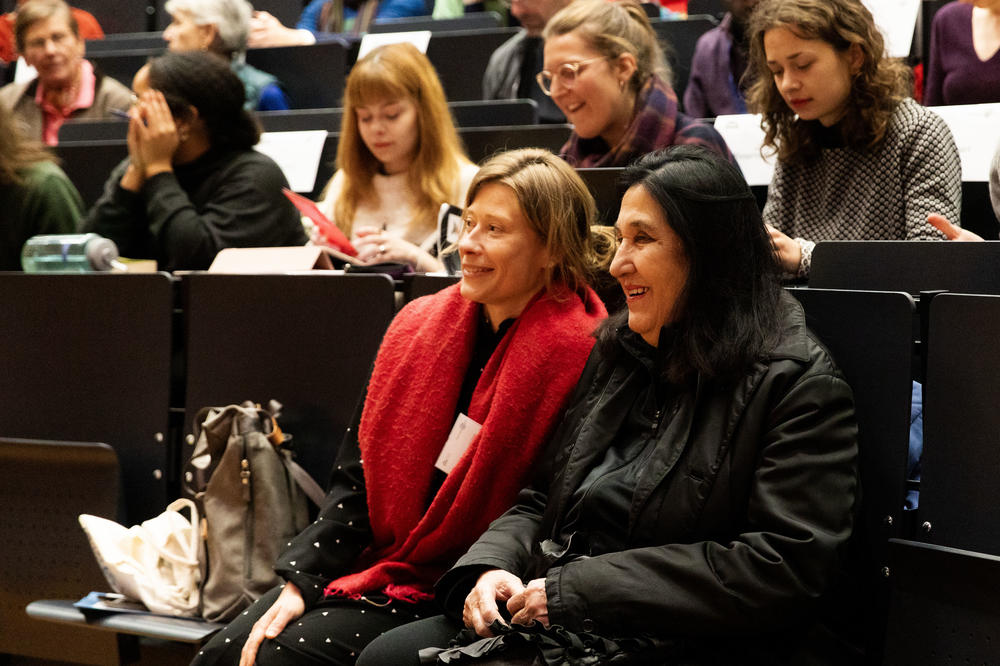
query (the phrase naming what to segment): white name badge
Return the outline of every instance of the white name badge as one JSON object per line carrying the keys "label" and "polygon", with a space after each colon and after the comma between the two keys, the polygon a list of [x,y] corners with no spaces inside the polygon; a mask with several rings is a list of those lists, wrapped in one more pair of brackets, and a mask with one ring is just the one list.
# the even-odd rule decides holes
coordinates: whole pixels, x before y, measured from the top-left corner
{"label": "white name badge", "polygon": [[440,454],[435,464],[436,468],[447,474],[453,469],[480,430],[482,426],[464,414],[460,413],[457,418]]}

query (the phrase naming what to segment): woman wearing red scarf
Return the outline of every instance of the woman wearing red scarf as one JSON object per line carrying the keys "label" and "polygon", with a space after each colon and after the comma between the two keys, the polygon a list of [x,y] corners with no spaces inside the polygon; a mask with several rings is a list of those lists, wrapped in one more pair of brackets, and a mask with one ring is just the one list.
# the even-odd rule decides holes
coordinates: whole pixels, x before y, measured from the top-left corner
{"label": "woman wearing red scarf", "polygon": [[[600,261],[590,227],[597,217],[593,199],[573,169],[547,151],[528,149],[501,154],[486,163],[470,185],[459,249],[463,270],[461,283],[405,306],[388,329],[373,368],[359,419],[349,428],[340,450],[329,493],[318,520],[291,542],[275,568],[288,583],[264,596],[205,646],[194,663],[352,663],[366,644],[389,629],[437,612],[433,600],[433,583],[512,502],[558,422],[594,343],[592,332],[607,313],[587,281]],[[465,438],[452,434],[464,426]]]}
{"label": "woman wearing red scarf", "polygon": [[569,140],[561,149],[561,156],[575,167],[607,167],[626,166],[646,153],[677,144],[699,144],[735,162],[724,140],[711,125],[690,117],[679,111],[677,97],[670,84],[671,74],[656,35],[641,5],[635,0],[577,0],[558,12],[544,28],[544,70],[538,74],[538,82],[575,127]]}

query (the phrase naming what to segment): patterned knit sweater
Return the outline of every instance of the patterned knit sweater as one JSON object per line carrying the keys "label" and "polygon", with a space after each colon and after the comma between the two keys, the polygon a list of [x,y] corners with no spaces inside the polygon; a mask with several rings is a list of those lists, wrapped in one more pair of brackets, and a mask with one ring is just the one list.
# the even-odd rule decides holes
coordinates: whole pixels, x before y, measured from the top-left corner
{"label": "patterned knit sweater", "polygon": [[845,147],[824,147],[818,158],[805,164],[777,163],[763,215],[765,221],[795,239],[803,249],[798,276],[808,276],[814,243],[825,240],[937,240],[945,237],[926,222],[928,213],[940,213],[954,223],[958,223],[961,206],[961,166],[958,150],[949,129],[940,117],[911,99],[904,99],[897,108],[881,145],[875,151],[865,152]]}

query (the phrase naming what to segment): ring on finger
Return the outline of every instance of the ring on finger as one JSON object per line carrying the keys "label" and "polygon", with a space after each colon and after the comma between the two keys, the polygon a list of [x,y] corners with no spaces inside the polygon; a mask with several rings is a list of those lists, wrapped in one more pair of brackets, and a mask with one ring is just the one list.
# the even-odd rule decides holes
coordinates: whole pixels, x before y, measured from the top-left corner
{"label": "ring on finger", "polygon": [[380,244],[377,248],[377,254],[379,255],[383,255],[386,251],[386,247],[384,244]]}

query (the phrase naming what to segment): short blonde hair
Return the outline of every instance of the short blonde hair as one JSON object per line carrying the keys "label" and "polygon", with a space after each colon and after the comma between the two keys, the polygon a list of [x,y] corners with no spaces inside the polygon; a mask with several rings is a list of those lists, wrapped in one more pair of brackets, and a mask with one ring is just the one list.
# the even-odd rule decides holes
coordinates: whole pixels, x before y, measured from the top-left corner
{"label": "short blonde hair", "polygon": [[597,211],[593,196],[576,171],[563,160],[545,149],[527,148],[497,154],[484,163],[470,185],[465,206],[471,205],[481,188],[488,184],[502,184],[513,191],[525,218],[544,243],[554,264],[547,274],[546,290],[557,295],[556,284],[578,292],[591,282],[596,272],[607,265],[613,251],[607,241],[611,233],[609,227],[595,227]]}
{"label": "short blonde hair", "polygon": [[417,153],[409,169],[408,180],[411,190],[416,196],[416,214],[409,227],[430,232],[436,227],[439,207],[444,202],[454,203],[462,166],[470,163],[466,157],[449,111],[443,89],[433,67],[425,55],[408,43],[386,45],[373,50],[353,66],[347,79],[344,96],[344,110],[336,162],[344,177],[344,186],[334,206],[334,222],[350,236],[354,216],[360,202],[374,195],[372,182],[381,165],[362,141],[355,111],[360,107],[383,101],[407,98],[417,106],[418,134]]}
{"label": "short blonde hair", "polygon": [[551,18],[542,33],[545,40],[577,31],[582,38],[603,55],[612,60],[627,52],[635,57],[637,69],[630,82],[635,92],[640,91],[650,77],[654,74],[671,84],[672,74],[654,30],[640,4],[635,0],[621,0],[613,2],[606,0],[575,0]]}

